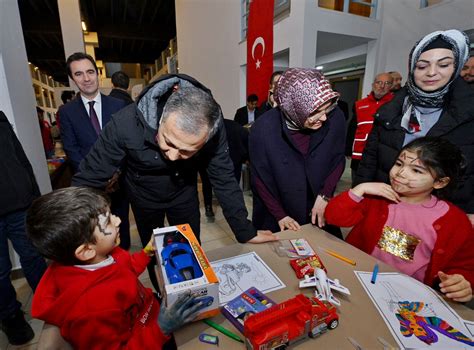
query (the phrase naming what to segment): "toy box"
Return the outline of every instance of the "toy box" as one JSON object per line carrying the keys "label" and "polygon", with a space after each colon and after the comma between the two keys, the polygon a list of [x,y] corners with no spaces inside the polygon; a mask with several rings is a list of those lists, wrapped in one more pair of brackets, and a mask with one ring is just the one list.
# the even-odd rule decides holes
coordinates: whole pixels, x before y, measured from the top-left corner
{"label": "toy box", "polygon": [[268,309],[276,303],[256,288],[252,287],[227,303],[222,309],[222,313],[242,334],[244,330],[244,323],[247,318],[252,315]]}
{"label": "toy box", "polygon": [[219,282],[205,254],[195,236],[191,228],[187,223],[182,225],[173,226],[162,228],[158,228],[153,231],[154,241],[156,250],[157,264],[156,272],[160,289],[163,295],[163,301],[168,305],[172,305],[178,298],[182,294],[190,290],[204,304],[196,320],[214,316],[219,313]]}

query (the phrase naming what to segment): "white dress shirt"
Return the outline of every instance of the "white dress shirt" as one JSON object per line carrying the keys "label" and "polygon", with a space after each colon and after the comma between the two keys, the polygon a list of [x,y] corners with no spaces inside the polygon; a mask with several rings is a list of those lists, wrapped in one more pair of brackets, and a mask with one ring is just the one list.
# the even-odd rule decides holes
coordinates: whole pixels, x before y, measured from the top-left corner
{"label": "white dress shirt", "polygon": [[96,113],[101,129],[103,128],[102,121],[102,116],[101,99],[101,95],[99,92],[94,98],[90,100],[86,98],[81,94],[80,96],[88,115],[89,115],[90,118],[89,111],[89,102],[93,101],[95,102],[93,107]]}

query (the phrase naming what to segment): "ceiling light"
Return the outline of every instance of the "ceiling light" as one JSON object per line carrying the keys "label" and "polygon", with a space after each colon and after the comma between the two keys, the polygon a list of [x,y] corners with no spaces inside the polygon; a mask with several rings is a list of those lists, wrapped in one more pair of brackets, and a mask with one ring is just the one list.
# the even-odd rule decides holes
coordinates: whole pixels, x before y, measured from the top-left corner
{"label": "ceiling light", "polygon": [[316,66],[317,71],[318,70],[321,70],[325,67],[322,65],[318,65],[320,66]]}
{"label": "ceiling light", "polygon": [[81,21],[82,29],[84,32],[87,32],[87,27],[85,21]]}

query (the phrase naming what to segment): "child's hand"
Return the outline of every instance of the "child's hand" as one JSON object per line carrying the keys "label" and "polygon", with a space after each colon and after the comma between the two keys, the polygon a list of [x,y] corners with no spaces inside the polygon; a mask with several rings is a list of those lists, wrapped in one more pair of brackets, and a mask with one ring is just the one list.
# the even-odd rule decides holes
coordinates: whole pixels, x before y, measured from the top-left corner
{"label": "child's hand", "polygon": [[153,244],[153,234],[150,240],[147,245],[143,249],[145,253],[149,256],[153,256],[155,253],[155,248]]}
{"label": "child's hand", "polygon": [[158,323],[163,333],[169,335],[173,332],[178,329],[186,323],[192,321],[196,317],[199,310],[203,306],[201,301],[196,303],[196,298],[189,293],[180,295],[174,304],[169,307],[165,307],[163,302],[160,309],[160,313],[158,317]]}
{"label": "child's hand", "polygon": [[315,202],[311,211],[311,223],[314,225],[319,225],[317,226],[321,228],[321,227],[325,226],[325,222],[324,213],[326,208],[328,204],[327,200],[323,199],[324,198],[320,195],[319,194],[316,198]]}
{"label": "child's hand", "polygon": [[288,216],[285,217],[278,221],[278,225],[279,225],[281,231],[285,231],[283,230],[288,229],[295,231],[298,231],[300,228],[300,226],[297,221],[292,218]]}
{"label": "child's hand", "polygon": [[400,202],[400,198],[398,194],[390,185],[383,183],[373,182],[368,183],[363,183],[358,185],[351,189],[352,193],[360,197],[364,196],[366,194],[380,196],[397,203]]}
{"label": "child's hand", "polygon": [[448,275],[443,272],[439,271],[438,276],[442,282],[439,285],[441,291],[446,297],[455,301],[462,302],[469,302],[472,298],[472,290],[470,282],[465,279],[462,275],[458,274]]}

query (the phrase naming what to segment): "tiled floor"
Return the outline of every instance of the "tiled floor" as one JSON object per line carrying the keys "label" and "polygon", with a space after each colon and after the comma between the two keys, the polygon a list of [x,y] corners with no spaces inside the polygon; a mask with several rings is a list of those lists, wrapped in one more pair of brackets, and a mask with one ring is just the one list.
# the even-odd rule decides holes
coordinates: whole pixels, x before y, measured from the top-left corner
{"label": "tiled floor", "polygon": [[[222,210],[214,198],[214,204],[215,218],[210,220],[205,217],[203,207],[201,207],[201,236],[202,246],[204,250],[210,250],[236,243],[234,236],[222,213]],[[0,350],[25,349],[33,350],[37,348],[37,344],[45,322],[36,319],[32,319],[30,314],[31,306],[32,293],[25,279],[23,278],[13,282],[17,292],[17,298],[23,305],[23,310],[25,311],[27,320],[29,321],[35,333],[35,338],[28,344],[21,346],[13,346],[9,344],[6,335],[0,331]],[[134,219],[135,218],[131,217],[131,226],[132,244],[131,251],[138,251],[141,247]],[[338,185],[336,192],[338,193],[350,187],[350,169],[347,167]],[[249,215],[251,215],[252,199],[250,192],[246,192],[244,195],[246,205],[249,211]],[[146,272],[141,275],[140,279],[145,286],[152,287]]]}

